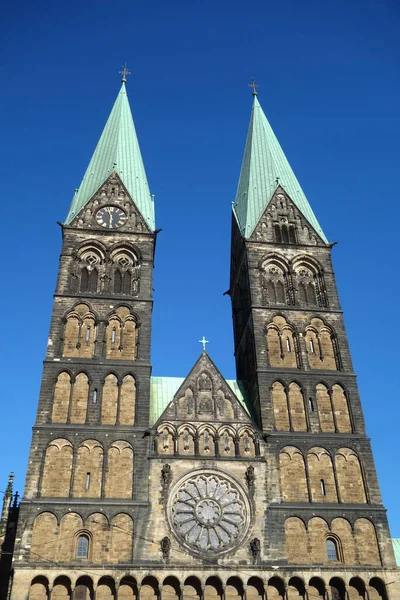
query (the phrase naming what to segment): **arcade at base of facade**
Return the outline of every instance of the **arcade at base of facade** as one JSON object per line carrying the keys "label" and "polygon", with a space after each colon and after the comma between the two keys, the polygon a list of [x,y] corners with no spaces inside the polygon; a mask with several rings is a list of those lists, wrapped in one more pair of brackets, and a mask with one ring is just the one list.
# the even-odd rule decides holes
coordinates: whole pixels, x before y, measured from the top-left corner
{"label": "arcade at base of facade", "polygon": [[238,568],[227,568],[173,569],[169,564],[160,569],[110,569],[88,565],[87,569],[55,568],[16,568],[12,588],[11,600],[236,600],[330,600],[396,600],[400,594],[400,582],[397,569],[370,569],[349,567],[338,570],[326,567],[297,570],[280,566],[275,568],[252,568],[245,564]]}

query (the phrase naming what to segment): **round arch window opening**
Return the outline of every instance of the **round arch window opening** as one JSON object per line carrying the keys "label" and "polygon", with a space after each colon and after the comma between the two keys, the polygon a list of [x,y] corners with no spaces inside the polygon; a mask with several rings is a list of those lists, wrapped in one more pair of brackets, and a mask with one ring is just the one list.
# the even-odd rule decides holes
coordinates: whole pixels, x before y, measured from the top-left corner
{"label": "round arch window opening", "polygon": [[171,526],[180,543],[197,553],[204,552],[218,554],[227,551],[240,543],[247,532],[249,524],[250,507],[246,495],[238,484],[231,478],[223,474],[213,472],[209,473],[190,474],[178,482],[171,494],[170,510],[169,517]]}

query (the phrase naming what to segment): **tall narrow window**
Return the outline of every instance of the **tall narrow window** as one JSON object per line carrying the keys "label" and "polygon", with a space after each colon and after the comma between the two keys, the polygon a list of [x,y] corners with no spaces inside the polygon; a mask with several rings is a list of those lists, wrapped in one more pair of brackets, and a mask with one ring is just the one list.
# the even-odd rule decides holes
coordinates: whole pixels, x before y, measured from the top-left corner
{"label": "tall narrow window", "polygon": [[77,558],[88,558],[89,541],[87,536],[85,535],[80,535],[78,539],[76,555]]}
{"label": "tall narrow window", "polygon": [[311,353],[315,353],[315,350],[313,340],[310,339],[310,349]]}
{"label": "tall narrow window", "polygon": [[307,287],[308,287],[307,295],[308,297],[308,302],[313,305],[317,305],[317,301],[314,284],[310,282]]}
{"label": "tall narrow window", "polygon": [[114,343],[115,343],[116,337],[116,331],[115,327],[112,331],[111,338],[111,342]]}
{"label": "tall narrow window", "polygon": [[88,490],[89,490],[90,486],[90,472],[87,472],[86,480],[85,485],[85,489]]}
{"label": "tall narrow window", "polygon": [[89,288],[91,292],[97,292],[98,277],[98,273],[97,269],[93,269],[93,270],[90,275],[90,279]]}
{"label": "tall narrow window", "polygon": [[118,270],[116,270],[114,276],[114,293],[121,293],[122,289],[122,276],[120,271]]}
{"label": "tall narrow window", "polygon": [[314,407],[313,400],[310,396],[308,400],[309,408],[310,412],[314,412]]}
{"label": "tall narrow window", "polygon": [[276,296],[278,304],[279,303],[285,303],[285,293],[283,283],[280,281],[278,281],[276,285],[276,289],[277,291]]}
{"label": "tall narrow window", "polygon": [[282,237],[283,243],[289,243],[289,238],[288,229],[286,225],[282,225]]}
{"label": "tall narrow window", "polygon": [[306,303],[307,303],[307,297],[306,288],[302,281],[299,284],[298,290],[299,288],[299,297],[301,302]]}
{"label": "tall narrow window", "polygon": [[89,342],[90,338],[91,328],[89,327],[87,327],[85,341],[88,342]]}
{"label": "tall narrow window", "polygon": [[130,294],[131,292],[131,275],[129,271],[124,272],[122,287],[122,292],[125,294]]}
{"label": "tall narrow window", "polygon": [[97,402],[97,390],[96,388],[93,392],[93,396],[92,400],[93,404],[96,404]]}
{"label": "tall narrow window", "polygon": [[295,244],[296,242],[296,240],[295,229],[293,225],[290,225],[289,228],[289,239],[290,243]]}
{"label": "tall narrow window", "polygon": [[291,352],[291,346],[289,338],[286,338],[286,344],[288,353],[289,352]]}
{"label": "tall narrow window", "polygon": [[275,241],[279,243],[282,242],[281,230],[279,225],[277,223],[274,227],[275,237]]}
{"label": "tall narrow window", "polygon": [[81,281],[80,290],[82,292],[88,291],[89,283],[89,272],[87,268],[86,267],[82,269],[81,277]]}
{"label": "tall narrow window", "polygon": [[325,483],[323,479],[321,479],[320,482],[321,488],[321,492],[323,496],[326,496],[326,490]]}
{"label": "tall narrow window", "polygon": [[335,540],[329,537],[326,541],[326,547],[327,557],[328,561],[339,561],[338,556],[337,545]]}
{"label": "tall narrow window", "polygon": [[276,303],[277,299],[274,283],[272,281],[268,281],[267,285],[267,289],[268,299],[269,303],[274,304]]}

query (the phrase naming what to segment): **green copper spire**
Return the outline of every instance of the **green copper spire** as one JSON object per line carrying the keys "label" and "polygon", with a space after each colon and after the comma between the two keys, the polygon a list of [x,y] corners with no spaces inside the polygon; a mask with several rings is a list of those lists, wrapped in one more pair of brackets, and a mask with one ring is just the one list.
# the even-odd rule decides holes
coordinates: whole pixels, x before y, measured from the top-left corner
{"label": "green copper spire", "polygon": [[73,199],[69,213],[66,220],[66,224],[70,223],[73,219],[92,197],[113,171],[119,175],[130,196],[151,230],[155,229],[154,202],[150,192],[129,103],[125,86],[125,77],[123,76],[121,88],[88,167],[78,190]]}
{"label": "green copper spire", "polygon": [[328,242],[300,185],[258,101],[256,92],[254,92],[254,102],[242,165],[236,198],[233,209],[241,231],[247,239],[251,236],[258,222],[279,184],[286,192],[309,223],[326,243]]}

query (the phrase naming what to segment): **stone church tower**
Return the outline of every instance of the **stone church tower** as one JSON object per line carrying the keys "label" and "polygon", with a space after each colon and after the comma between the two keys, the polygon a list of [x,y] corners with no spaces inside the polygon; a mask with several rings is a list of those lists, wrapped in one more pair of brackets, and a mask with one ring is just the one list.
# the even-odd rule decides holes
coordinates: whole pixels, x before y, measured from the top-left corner
{"label": "stone church tower", "polygon": [[331,262],[331,248],[260,106],[256,94],[233,214],[230,294],[232,301],[237,380],[225,380],[204,349],[186,378],[152,377],[150,359],[153,266],[156,235],[154,209],[123,80],[121,89],[63,227],[62,251],[38,408],[17,535],[11,600],[394,600],[400,591],[385,511],[382,504],[369,440],[366,433]]}

